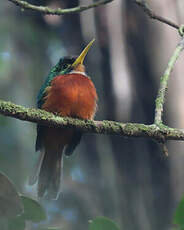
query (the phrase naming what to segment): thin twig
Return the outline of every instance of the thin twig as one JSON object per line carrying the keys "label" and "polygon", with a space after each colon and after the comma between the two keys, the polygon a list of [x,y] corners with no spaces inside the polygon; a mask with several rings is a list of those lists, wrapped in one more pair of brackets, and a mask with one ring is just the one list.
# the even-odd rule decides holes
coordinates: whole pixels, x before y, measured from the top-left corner
{"label": "thin twig", "polygon": [[146,2],[145,0],[135,0],[135,3],[142,8],[145,13],[152,19],[154,19],[162,23],[164,23],[176,29],[179,29],[179,26],[173,22],[165,18],[154,13],[152,9],[150,9],[150,8]]}
{"label": "thin twig", "polygon": [[27,9],[37,11],[45,14],[56,15],[60,15],[72,13],[77,13],[93,8],[112,2],[114,0],[102,0],[94,3],[87,6],[79,6],[72,8],[66,9],[56,8],[58,9],[53,9],[46,6],[37,6],[29,3],[25,1],[19,0],[7,0],[22,8],[23,9]]}
{"label": "thin twig", "polygon": [[160,82],[160,86],[156,100],[155,116],[155,120],[154,122],[155,124],[159,124],[162,123],[162,116],[164,103],[166,91],[167,90],[168,82],[170,74],[173,69],[175,63],[180,54],[184,48],[184,38],[182,38],[182,39],[177,46],[174,52],[169,61],[166,69],[165,72],[161,78]]}

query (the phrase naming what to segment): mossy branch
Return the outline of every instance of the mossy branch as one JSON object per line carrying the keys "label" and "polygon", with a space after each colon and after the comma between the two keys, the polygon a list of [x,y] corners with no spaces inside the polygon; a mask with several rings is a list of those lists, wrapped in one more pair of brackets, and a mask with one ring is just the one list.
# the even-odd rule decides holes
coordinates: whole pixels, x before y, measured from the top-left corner
{"label": "mossy branch", "polygon": [[156,100],[155,117],[155,124],[163,123],[162,122],[162,116],[164,103],[166,91],[167,91],[168,82],[170,74],[173,69],[174,65],[180,54],[184,48],[184,38],[182,38],[182,39],[179,43],[174,51],[174,52],[169,61],[166,69],[162,77],[161,78],[160,82],[160,86]]}
{"label": "mossy branch", "polygon": [[144,137],[151,138],[161,143],[166,140],[179,140],[184,141],[184,132],[183,130],[171,128],[163,125],[156,126],[155,124],[149,125],[134,123],[125,123],[110,121],[98,121],[84,120],[74,119],[66,117],[60,117],[46,111],[32,108],[26,108],[22,106],[14,104],[13,103],[0,100],[0,114],[7,116],[16,118],[21,120],[39,123],[43,125],[53,127],[57,127],[74,128],[82,130],[83,132],[87,132],[101,134],[112,134],[124,136],[129,137]]}
{"label": "mossy branch", "polygon": [[31,4],[26,1],[20,0],[7,0],[9,1],[20,7],[22,8],[20,9],[27,9],[39,12],[44,14],[57,15],[61,15],[75,13],[79,13],[86,10],[97,7],[101,5],[104,5],[113,1],[114,0],[104,0],[98,1],[92,4],[85,6],[79,6],[72,8],[66,9],[56,8],[58,9],[53,9],[46,6],[39,6]]}

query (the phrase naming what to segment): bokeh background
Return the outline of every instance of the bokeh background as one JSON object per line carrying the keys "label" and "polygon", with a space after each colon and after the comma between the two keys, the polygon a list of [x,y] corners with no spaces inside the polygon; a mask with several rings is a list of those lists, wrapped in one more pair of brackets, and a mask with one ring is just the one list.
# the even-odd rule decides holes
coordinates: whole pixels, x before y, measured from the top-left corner
{"label": "bokeh background", "polygon": [[[61,16],[49,16],[34,12],[22,10],[6,0],[0,0],[0,98],[9,101],[28,107],[35,107],[37,93],[49,70],[58,60],[62,56],[70,54],[79,54],[82,49],[92,38],[96,39],[95,45],[90,51],[86,59],[87,72],[91,77],[96,86],[99,98],[96,120],[108,119],[124,122],[139,122],[151,125],[154,119],[154,104],[159,84],[159,80],[166,66],[167,62],[180,38],[176,30],[168,26],[149,19],[138,6],[129,0],[116,0],[110,4],[76,14]],[[116,221],[121,229],[136,230],[167,230],[172,228],[172,217],[175,209],[184,192],[184,144],[180,142],[168,142],[169,157],[165,159],[157,144],[147,139],[129,138],[114,136],[86,134],[76,150],[74,155],[69,158],[64,158],[64,163],[62,183],[62,194],[57,201],[40,201],[47,211],[48,220],[38,225],[28,224],[27,230],[37,229],[44,226],[58,226],[66,230],[87,229],[88,221],[97,216],[106,216]],[[34,149],[36,134],[36,125],[31,123],[0,116],[0,170],[10,177],[20,192],[36,199],[36,187],[29,187],[27,181],[38,156]],[[164,113],[164,121],[172,127],[184,128],[184,101],[183,55],[181,55],[171,76]],[[184,0],[149,0],[150,5],[156,13],[172,20],[179,24],[184,21]],[[30,3],[66,8],[73,7],[90,3],[90,1],[82,0],[49,0],[29,0]]]}

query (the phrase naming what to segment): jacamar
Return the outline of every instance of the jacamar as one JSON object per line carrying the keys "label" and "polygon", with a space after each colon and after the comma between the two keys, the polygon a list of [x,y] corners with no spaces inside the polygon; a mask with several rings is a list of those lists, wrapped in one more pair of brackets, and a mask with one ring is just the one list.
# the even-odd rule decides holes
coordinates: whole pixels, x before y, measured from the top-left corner
{"label": "jacamar", "polygon": [[[95,87],[93,83],[87,75],[85,71],[85,67],[83,63],[84,59],[94,40],[92,40],[85,48],[78,57],[62,57],[59,61],[51,70],[46,80],[40,90],[37,99],[37,107],[63,117],[69,117],[83,119],[93,119],[96,111],[97,95]],[[67,156],[71,155],[75,148],[81,140],[82,132],[78,130],[63,128],[56,128],[43,126],[38,124],[37,127],[36,151],[40,150],[40,158],[37,167],[36,176],[32,180],[32,184],[38,180],[38,197],[43,197],[45,196],[50,199],[57,199],[60,190],[61,172],[63,151]]]}

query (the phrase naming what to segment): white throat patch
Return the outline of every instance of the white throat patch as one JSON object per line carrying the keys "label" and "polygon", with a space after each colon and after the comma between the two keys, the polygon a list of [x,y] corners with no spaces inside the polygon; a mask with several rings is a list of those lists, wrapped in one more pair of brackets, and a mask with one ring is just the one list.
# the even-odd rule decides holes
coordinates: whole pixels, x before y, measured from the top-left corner
{"label": "white throat patch", "polygon": [[85,72],[77,71],[74,70],[69,73],[70,74],[80,74],[86,76],[87,76]]}

